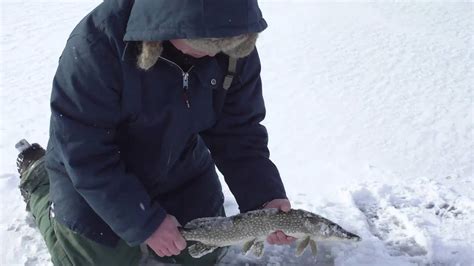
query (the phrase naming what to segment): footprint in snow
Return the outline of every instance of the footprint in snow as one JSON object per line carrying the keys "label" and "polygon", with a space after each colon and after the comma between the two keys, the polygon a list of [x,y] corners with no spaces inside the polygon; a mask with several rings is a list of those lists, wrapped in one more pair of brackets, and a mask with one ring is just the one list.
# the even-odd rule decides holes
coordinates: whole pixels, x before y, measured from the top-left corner
{"label": "footprint in snow", "polygon": [[397,208],[388,204],[385,207],[368,189],[360,189],[352,193],[352,196],[355,204],[365,217],[366,217],[370,232],[383,242],[391,256],[403,256],[407,255],[412,257],[428,255],[426,248],[419,240],[420,236],[414,233],[422,231],[416,228],[413,224],[409,222]]}
{"label": "footprint in snow", "polygon": [[435,203],[431,202],[425,205],[426,210],[427,209],[433,209],[436,215],[440,217],[441,218],[462,218],[464,213],[455,206],[451,204],[445,203],[447,202],[436,205]]}

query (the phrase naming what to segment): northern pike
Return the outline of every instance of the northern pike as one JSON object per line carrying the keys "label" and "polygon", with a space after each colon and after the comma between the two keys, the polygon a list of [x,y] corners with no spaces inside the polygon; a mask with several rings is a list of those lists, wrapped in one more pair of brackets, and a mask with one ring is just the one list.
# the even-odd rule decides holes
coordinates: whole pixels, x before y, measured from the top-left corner
{"label": "northern pike", "polygon": [[360,241],[360,237],[352,233],[347,231],[337,224],[325,218],[313,213],[303,210],[297,210],[293,209],[286,213],[276,209],[261,209],[240,214],[228,217],[212,217],[195,219],[187,223],[180,231],[185,239],[189,241],[197,241],[197,243],[190,246],[188,250],[191,256],[197,258],[201,257],[213,251],[217,248],[226,246],[243,244],[243,251],[246,255],[251,251],[258,257],[262,257],[264,250],[264,242],[271,233],[279,230],[288,235],[299,239],[296,251],[297,256],[302,255],[309,245],[314,257],[317,253],[317,248],[316,241],[328,241],[339,240]]}

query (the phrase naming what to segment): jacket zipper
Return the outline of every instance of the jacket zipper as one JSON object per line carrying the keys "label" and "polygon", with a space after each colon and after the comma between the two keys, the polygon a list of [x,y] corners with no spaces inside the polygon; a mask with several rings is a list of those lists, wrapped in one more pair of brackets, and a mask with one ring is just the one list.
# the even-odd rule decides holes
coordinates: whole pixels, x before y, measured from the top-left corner
{"label": "jacket zipper", "polygon": [[172,61],[163,57],[158,57],[161,59],[175,66],[181,71],[183,84],[183,98],[187,108],[190,109],[191,106],[190,103],[188,88],[189,84],[189,73],[194,67],[194,65],[190,67],[188,71],[186,73],[179,65]]}

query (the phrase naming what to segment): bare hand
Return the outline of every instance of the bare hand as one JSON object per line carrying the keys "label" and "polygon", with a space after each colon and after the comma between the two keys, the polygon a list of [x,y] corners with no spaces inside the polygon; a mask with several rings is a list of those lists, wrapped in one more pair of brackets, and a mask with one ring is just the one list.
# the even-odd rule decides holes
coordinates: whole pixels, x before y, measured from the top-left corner
{"label": "bare hand", "polygon": [[186,248],[186,242],[180,233],[178,229],[179,223],[174,216],[168,214],[156,231],[144,242],[155,251],[157,255],[161,257],[177,255]]}
{"label": "bare hand", "polygon": [[[297,239],[296,238],[289,236],[288,236],[281,231],[279,230],[267,236],[267,242],[270,244],[284,245],[288,245],[295,241]],[[265,204],[264,209],[269,208],[276,208],[281,210],[284,212],[289,212],[291,208],[291,205],[288,199],[275,199]]]}

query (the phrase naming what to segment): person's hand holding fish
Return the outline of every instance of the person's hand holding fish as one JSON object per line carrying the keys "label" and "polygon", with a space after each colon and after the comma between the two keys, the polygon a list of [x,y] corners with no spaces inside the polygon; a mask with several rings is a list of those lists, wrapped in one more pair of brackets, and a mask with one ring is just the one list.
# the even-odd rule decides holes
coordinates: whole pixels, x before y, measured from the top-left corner
{"label": "person's hand holding fish", "polygon": [[177,255],[186,248],[186,242],[177,228],[181,226],[174,216],[168,214],[164,220],[154,233],[146,240],[146,244],[155,251],[157,255],[161,257]]}
{"label": "person's hand holding fish", "polygon": [[[270,234],[267,238],[267,242],[270,244],[284,245],[288,245],[292,243],[296,240],[296,238],[289,236],[288,236],[281,231],[282,230],[277,230],[277,231]],[[287,199],[273,199],[275,200],[270,201],[265,204],[263,208],[265,209],[274,208],[278,209],[286,213],[290,211],[291,209],[291,204],[289,200]]]}

